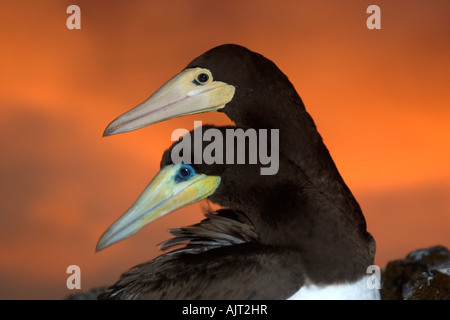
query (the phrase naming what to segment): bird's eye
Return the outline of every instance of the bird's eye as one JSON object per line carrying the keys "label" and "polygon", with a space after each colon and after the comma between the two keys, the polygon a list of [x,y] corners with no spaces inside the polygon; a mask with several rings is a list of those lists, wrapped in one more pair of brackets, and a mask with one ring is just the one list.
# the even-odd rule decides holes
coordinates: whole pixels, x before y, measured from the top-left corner
{"label": "bird's eye", "polygon": [[180,168],[179,168],[175,177],[175,181],[178,182],[189,180],[195,173],[194,169],[190,166],[185,164],[182,164]]}
{"label": "bird's eye", "polygon": [[209,75],[205,73],[200,73],[197,77],[196,79],[198,83],[202,84],[206,83],[209,79]]}
{"label": "bird's eye", "polygon": [[180,176],[185,178],[189,176],[190,174],[190,170],[188,168],[184,167],[180,168],[179,172]]}

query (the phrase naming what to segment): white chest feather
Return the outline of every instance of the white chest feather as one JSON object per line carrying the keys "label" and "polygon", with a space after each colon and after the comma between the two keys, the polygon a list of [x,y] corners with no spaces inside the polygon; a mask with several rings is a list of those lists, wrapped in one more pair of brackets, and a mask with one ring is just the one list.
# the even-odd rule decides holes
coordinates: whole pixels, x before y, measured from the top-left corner
{"label": "white chest feather", "polygon": [[303,286],[300,290],[290,297],[288,300],[380,300],[380,293],[378,289],[371,288],[367,283],[367,277],[363,277],[362,279],[356,282],[352,283],[340,284],[324,286],[308,285]]}

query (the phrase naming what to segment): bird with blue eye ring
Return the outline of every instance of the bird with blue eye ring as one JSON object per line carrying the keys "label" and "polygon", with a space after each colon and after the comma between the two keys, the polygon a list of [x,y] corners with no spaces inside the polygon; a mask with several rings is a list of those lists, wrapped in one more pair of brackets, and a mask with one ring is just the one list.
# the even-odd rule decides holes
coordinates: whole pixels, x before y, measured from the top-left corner
{"label": "bird with blue eye ring", "polygon": [[118,219],[102,236],[97,245],[97,250],[102,249],[133,234],[152,221],[170,212],[174,211],[174,204],[179,208],[204,199],[211,195],[215,191],[219,185],[221,180],[221,176],[207,175],[202,173],[197,174],[191,165],[180,163],[172,163],[165,166],[161,170],[152,180],[136,201],[125,214]]}

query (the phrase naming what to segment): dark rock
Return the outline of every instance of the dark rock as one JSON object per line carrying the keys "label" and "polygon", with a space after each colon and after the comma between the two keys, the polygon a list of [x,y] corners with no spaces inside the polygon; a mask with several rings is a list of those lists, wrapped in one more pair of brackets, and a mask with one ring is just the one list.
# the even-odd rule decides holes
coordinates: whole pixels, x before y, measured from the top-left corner
{"label": "dark rock", "polygon": [[437,300],[450,299],[450,253],[448,249],[442,246],[434,246],[428,248],[414,251],[407,255],[406,259],[397,260],[390,262],[382,272],[381,279],[381,298],[384,300],[396,300],[400,299],[415,300]]}

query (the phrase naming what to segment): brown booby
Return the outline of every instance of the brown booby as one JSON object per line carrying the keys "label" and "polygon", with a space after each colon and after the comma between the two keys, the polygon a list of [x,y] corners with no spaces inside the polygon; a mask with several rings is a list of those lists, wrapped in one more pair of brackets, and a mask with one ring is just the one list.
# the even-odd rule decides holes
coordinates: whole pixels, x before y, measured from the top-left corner
{"label": "brown booby", "polygon": [[[101,298],[108,299],[345,299],[379,299],[379,292],[367,286],[367,267],[372,264],[375,247],[373,239],[367,231],[361,212],[346,211],[323,191],[315,185],[290,157],[281,152],[279,170],[275,175],[260,175],[260,165],[245,164],[196,164],[172,163],[171,151],[180,142],[176,142],[164,153],[160,171],[131,208],[108,229],[99,241],[97,249],[101,249],[129,236],[153,220],[178,208],[205,198],[226,208],[215,214],[208,214],[206,219],[194,226],[172,230],[176,237],[162,244],[163,249],[182,243],[188,243],[185,247],[162,255],[153,260],[134,267],[123,275]],[[321,174],[321,163],[316,162],[316,174]]]}

